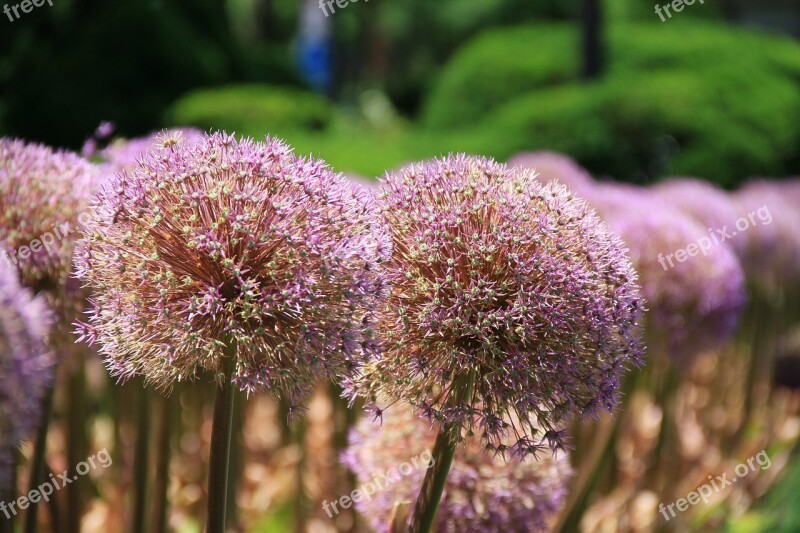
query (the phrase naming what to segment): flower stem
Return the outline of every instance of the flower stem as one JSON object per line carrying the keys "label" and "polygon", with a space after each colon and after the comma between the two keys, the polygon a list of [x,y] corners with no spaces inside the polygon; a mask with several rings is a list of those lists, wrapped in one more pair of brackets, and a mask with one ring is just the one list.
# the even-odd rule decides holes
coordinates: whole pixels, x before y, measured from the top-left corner
{"label": "flower stem", "polygon": [[[46,446],[47,438],[52,411],[55,383],[46,390],[42,400],[42,406],[41,417],[37,432],[31,464],[30,476],[28,486],[31,491],[43,483],[45,476],[45,466]],[[27,533],[36,533],[38,526],[38,503],[31,503],[26,515],[24,531]]]}
{"label": "flower stem", "polygon": [[[71,355],[73,364],[72,373],[68,379],[67,430],[67,448],[68,464],[73,468],[87,457],[87,430],[86,426],[88,413],[86,394],[86,378],[84,364],[85,351],[76,349]],[[67,531],[80,531],[83,513],[85,481],[81,475],[65,488],[67,505],[66,511]]]}
{"label": "flower stem", "polygon": [[207,533],[224,533],[225,529],[227,500],[227,491],[230,457],[232,426],[232,418],[234,402],[234,387],[231,381],[235,359],[235,344],[231,343],[226,351],[226,357],[224,363],[224,376],[217,389],[214,410],[208,478],[208,516]]}
{"label": "flower stem", "polygon": [[136,533],[144,533],[147,514],[146,504],[148,496],[147,487],[149,468],[150,404],[149,391],[142,387],[138,392],[137,434],[135,455],[133,526],[132,531]]}
{"label": "flower stem", "polygon": [[455,453],[456,443],[453,426],[445,424],[439,431],[432,454],[435,464],[427,471],[414,511],[409,533],[429,533],[432,529],[435,517]]}
{"label": "flower stem", "polygon": [[168,505],[167,494],[169,479],[169,466],[171,455],[171,448],[170,435],[173,401],[171,397],[159,396],[158,401],[158,407],[157,423],[155,431],[155,469],[153,485],[153,505],[151,530],[155,533],[166,533]]}
{"label": "flower stem", "polygon": [[[429,533],[432,529],[440,501],[453,460],[461,431],[461,424],[442,423],[432,453],[432,459],[433,463],[427,471],[413,513],[408,533]],[[454,381],[448,403],[451,406],[461,406],[472,403],[475,374],[471,371],[465,376]]]}

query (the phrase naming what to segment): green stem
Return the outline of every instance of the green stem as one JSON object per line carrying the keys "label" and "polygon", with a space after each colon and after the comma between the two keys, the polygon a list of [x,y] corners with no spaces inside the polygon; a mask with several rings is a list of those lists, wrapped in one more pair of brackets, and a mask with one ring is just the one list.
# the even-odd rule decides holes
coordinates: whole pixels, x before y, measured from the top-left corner
{"label": "green stem", "polygon": [[[429,533],[432,529],[441,498],[453,460],[461,429],[461,424],[453,424],[443,423],[439,430],[432,454],[433,465],[427,470],[413,513],[408,533]],[[448,404],[457,406],[472,403],[473,389],[476,376],[471,372],[466,376],[453,382]]]}
{"label": "green stem", "polygon": [[231,381],[235,359],[235,344],[231,344],[226,352],[226,359],[224,363],[224,374],[217,388],[213,419],[208,481],[208,516],[207,533],[224,533],[225,529],[227,501],[227,491],[230,457],[232,425],[232,417],[234,402],[234,388]]}
{"label": "green stem", "polygon": [[158,405],[157,424],[155,430],[155,468],[153,484],[152,532],[157,533],[166,533],[168,507],[167,494],[169,479],[169,471],[171,452],[170,444],[172,411],[173,401],[171,397],[158,396]]}
{"label": "green stem", "polygon": [[138,391],[137,435],[135,447],[133,522],[132,533],[144,533],[147,513],[147,485],[149,468],[150,404],[149,391],[143,388]]}
{"label": "green stem", "polygon": [[428,533],[432,530],[436,514],[455,453],[457,443],[454,434],[458,427],[446,424],[439,431],[432,454],[434,465],[428,469],[414,510],[412,522],[409,529],[409,533]]}
{"label": "green stem", "polygon": [[[72,469],[87,457],[87,444],[86,425],[88,417],[88,410],[86,402],[86,379],[84,365],[84,352],[80,350],[75,350],[72,357],[74,367],[73,372],[69,379],[69,398],[67,419],[68,423],[68,441],[67,446],[68,464]],[[83,497],[85,481],[81,475],[65,488],[67,504],[67,530],[74,532],[80,531],[84,504]]]}
{"label": "green stem", "polygon": [[[52,414],[53,400],[55,383],[46,390],[42,400],[42,405],[41,418],[34,445],[33,456],[31,462],[31,469],[28,487],[30,491],[34,490],[44,482],[45,474],[45,461],[47,437]],[[31,503],[26,516],[24,530],[27,533],[36,533],[38,526],[38,503]]]}

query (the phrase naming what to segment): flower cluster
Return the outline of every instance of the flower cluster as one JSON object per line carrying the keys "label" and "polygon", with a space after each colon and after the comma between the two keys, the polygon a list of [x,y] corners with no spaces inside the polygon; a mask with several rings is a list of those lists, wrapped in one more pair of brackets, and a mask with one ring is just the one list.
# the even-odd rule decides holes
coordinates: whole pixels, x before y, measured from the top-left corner
{"label": "flower cluster", "polygon": [[369,311],[383,292],[379,269],[385,246],[368,201],[322,162],[295,156],[286,144],[268,137],[263,144],[218,133],[189,144],[168,137],[129,171],[123,171],[102,186],[95,201],[93,223],[85,228],[77,258],[78,276],[96,292],[89,318],[79,329],[83,337],[98,342],[112,374],[124,379],[139,374],[158,386],[168,389],[175,380],[193,379],[202,370],[221,371],[223,361],[235,347],[234,382],[247,393],[265,390],[299,402],[318,376],[331,377],[345,374],[374,349]]}
{"label": "flower cluster", "polygon": [[[733,226],[739,216],[735,206],[725,191],[706,181],[694,178],[672,178],[656,185],[653,189],[656,196],[687,215],[696,221],[706,230],[715,230]],[[738,254],[743,248],[745,239],[731,239],[727,242]]]}
{"label": "flower cluster", "polygon": [[648,345],[659,348],[681,365],[689,364],[702,350],[719,348],[730,339],[735,331],[746,300],[743,271],[733,250],[723,243],[710,247],[705,254],[695,256],[684,262],[674,262],[667,268],[663,267],[664,255],[683,248],[708,235],[704,229],[685,215],[639,189],[607,185],[601,188],[603,192],[592,195],[592,200],[612,230],[619,234],[630,249],[631,257],[641,280],[643,296],[648,303]]}
{"label": "flower cluster", "polygon": [[18,268],[23,284],[38,292],[45,291],[55,308],[70,316],[80,299],[74,296],[78,286],[70,277],[78,217],[85,212],[97,179],[96,168],[76,154],[53,150],[43,145],[27,144],[20,140],[4,138],[0,140],[0,234],[0,242],[6,250],[5,262],[15,264]]}
{"label": "flower cluster", "polygon": [[766,206],[771,214],[770,223],[752,225],[742,237],[744,246],[741,252],[741,260],[749,278],[761,289],[771,291],[784,287],[800,284],[800,206],[793,199],[791,181],[784,187],[765,180],[755,180],[748,183],[735,194],[734,201],[740,215],[744,216]]}
{"label": "flower cluster", "polygon": [[42,297],[33,297],[30,291],[19,284],[16,270],[0,263],[0,487],[8,487],[11,479],[11,470],[14,466],[16,450],[21,441],[32,436],[39,421],[43,395],[53,379],[54,361],[47,347],[47,337],[52,320],[49,309]]}
{"label": "flower cluster", "polygon": [[568,157],[558,153],[542,151],[543,152],[524,152],[516,155],[508,160],[508,165],[516,168],[534,170],[538,175],[538,179],[544,183],[555,181],[567,187],[577,195],[582,196],[585,191],[592,186],[593,182],[591,175],[574,161]]}
{"label": "flower cluster", "polygon": [[174,140],[184,143],[192,144],[203,139],[204,135],[202,131],[192,128],[183,128],[160,131],[139,138],[129,139],[117,139],[98,153],[103,162],[103,167],[107,175],[113,175],[114,173],[132,169],[144,155],[167,142]]}
{"label": "flower cluster", "polygon": [[[444,491],[436,520],[435,531],[453,533],[470,531],[478,533],[547,531],[552,525],[552,520],[565,501],[568,482],[572,473],[566,453],[543,452],[536,461],[504,461],[501,457],[485,453],[478,436],[473,436],[457,450]],[[343,454],[342,461],[356,476],[360,485],[368,483],[378,474],[431,449],[436,437],[436,430],[405,408],[388,412],[381,426],[363,418],[351,432],[349,448]],[[357,509],[376,532],[388,533],[391,513],[395,502],[413,501],[420,489],[426,469],[422,467],[411,472],[410,476],[398,477],[384,489],[356,503]]]}
{"label": "flower cluster", "polygon": [[571,415],[592,415],[615,407],[620,377],[627,366],[639,363],[642,348],[637,325],[643,307],[634,272],[619,239],[610,233],[584,202],[576,199],[561,185],[540,183],[533,172],[512,169],[487,159],[459,155],[406,168],[386,176],[378,200],[380,213],[393,242],[392,256],[385,269],[391,291],[378,310],[379,330],[385,339],[381,356],[364,366],[348,388],[349,394],[366,396],[379,404],[401,400],[418,408],[428,419],[462,428],[481,427],[488,447],[522,457],[546,447],[563,447],[564,434],[557,428]]}

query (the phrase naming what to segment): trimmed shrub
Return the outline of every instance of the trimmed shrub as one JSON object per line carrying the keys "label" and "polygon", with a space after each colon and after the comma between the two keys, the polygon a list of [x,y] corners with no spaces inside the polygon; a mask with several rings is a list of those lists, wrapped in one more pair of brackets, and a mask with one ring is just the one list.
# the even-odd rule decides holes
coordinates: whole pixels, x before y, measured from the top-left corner
{"label": "trimmed shrub", "polygon": [[171,105],[166,116],[167,124],[193,126],[203,129],[218,129],[245,134],[262,135],[268,132],[300,130],[316,130],[323,129],[329,125],[333,114],[331,106],[324,98],[309,92],[295,89],[263,85],[238,85],[216,88],[202,89],[189,92]]}
{"label": "trimmed shrub", "polygon": [[[563,47],[577,45],[577,32],[567,27],[550,27],[550,38],[538,27],[521,27],[506,35],[490,31],[455,57],[442,74],[428,102],[424,123],[437,129],[461,128],[477,123],[486,134],[505,138],[504,156],[523,150],[548,149],[571,154],[593,172],[642,182],[666,174],[701,175],[732,186],[748,175],[798,172],[796,148],[800,140],[800,46],[787,39],[691,21],[680,25],[623,25],[611,27],[609,42],[609,68],[601,80],[584,84],[577,79],[577,52],[570,60]],[[536,51],[537,59],[519,59],[527,49]]]}

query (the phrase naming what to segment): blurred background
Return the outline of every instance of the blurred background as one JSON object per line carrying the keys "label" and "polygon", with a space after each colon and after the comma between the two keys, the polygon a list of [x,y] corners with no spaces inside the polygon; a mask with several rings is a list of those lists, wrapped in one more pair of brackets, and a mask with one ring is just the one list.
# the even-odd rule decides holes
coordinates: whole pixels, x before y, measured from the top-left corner
{"label": "blurred background", "polygon": [[547,0],[535,3],[522,0],[362,1],[322,10],[317,2],[298,0],[91,1],[59,0],[4,24],[0,39],[0,132],[77,149],[102,119],[115,123],[121,136],[138,136],[158,128],[177,125],[227,129],[258,137],[268,132],[286,137],[301,153],[316,152],[342,171],[374,176],[401,163],[459,149],[503,159],[520,150],[549,149],[567,153],[593,173],[642,183],[664,175],[699,175],[730,187],[751,175],[797,175],[800,164],[797,148],[800,137],[800,57],[795,39],[800,35],[800,6],[789,0],[717,0],[689,5],[662,22],[654,10],[656,3],[628,0]]}
{"label": "blurred background", "polygon": [[[800,4],[790,0],[709,0],[688,5],[662,20],[654,0],[364,0],[321,6],[316,0],[54,0],[12,21],[0,14],[0,133],[79,151],[103,120],[115,124],[115,138],[136,138],[169,126],[220,129],[258,138],[268,134],[285,138],[298,152],[323,157],[339,172],[371,179],[403,164],[457,151],[491,156],[503,162],[519,152],[548,150],[568,155],[596,178],[648,185],[670,176],[696,176],[731,191],[755,177],[800,176]],[[650,398],[633,399],[610,449],[608,471],[581,472],[581,460],[597,466],[591,458],[593,427],[577,434],[573,465],[584,491],[572,502],[562,531],[800,531],[800,513],[793,503],[800,488],[800,465],[794,452],[800,429],[793,373],[753,401],[747,356],[707,354],[674,387],[674,420],[688,419],[687,430],[716,435],[686,443],[668,463],[658,459],[626,470],[622,457],[641,446],[645,457],[656,445],[662,414]],[[169,508],[130,508],[136,470],[139,383],[114,386],[98,358],[86,359],[84,404],[79,412],[61,411],[48,448],[49,468],[58,473],[69,465],[63,451],[75,423],[83,427],[87,450],[113,449],[114,467],[80,483],[83,531],[124,531],[135,518],[131,513],[162,514],[170,530],[192,532],[201,529],[212,394],[202,384],[179,386],[167,402],[154,395],[152,443],[170,443],[171,457],[150,457],[152,471],[167,468]],[[242,451],[235,458],[236,505],[229,519],[232,531],[363,531],[365,526],[351,510],[330,519],[320,504],[348,492],[354,481],[337,461],[356,413],[344,408],[334,388],[322,384],[303,422],[285,426],[285,407],[259,396],[245,401],[234,423]],[[643,480],[672,474],[671,495],[659,494],[657,501],[670,502],[760,450],[769,450],[774,466],[766,474],[669,524],[652,518],[652,492],[641,490]],[[758,327],[780,314],[783,326],[768,333],[773,351],[800,352],[796,331],[797,305],[788,314],[786,291],[768,311],[750,308],[728,352],[747,351],[766,334]],[[65,523],[57,504],[40,518],[44,528]],[[716,463],[698,459],[698,448],[716,445]],[[172,424],[157,423],[170,413]]]}

